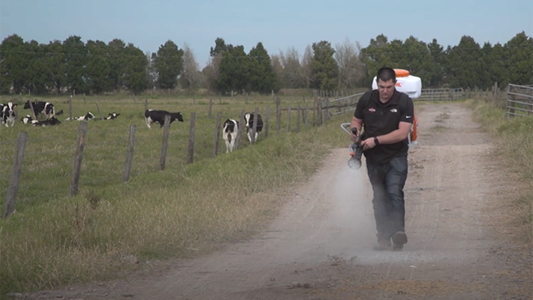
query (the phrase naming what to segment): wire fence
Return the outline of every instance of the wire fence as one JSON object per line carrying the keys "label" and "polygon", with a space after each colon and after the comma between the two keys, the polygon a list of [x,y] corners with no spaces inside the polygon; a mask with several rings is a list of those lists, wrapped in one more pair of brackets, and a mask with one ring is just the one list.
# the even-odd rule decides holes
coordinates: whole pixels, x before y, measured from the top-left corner
{"label": "wire fence", "polygon": [[[88,188],[101,188],[127,182],[133,177],[162,171],[169,166],[176,168],[207,158],[216,158],[225,147],[220,140],[222,129],[221,111],[215,117],[206,128],[205,123],[197,128],[196,113],[190,113],[188,129],[170,130],[170,116],[166,115],[161,135],[137,136],[135,124],[131,124],[128,129],[108,127],[104,129],[93,127],[89,130],[87,124],[95,121],[80,121],[77,131],[61,135],[49,135],[37,138],[28,138],[27,133],[20,131],[16,140],[0,140],[0,148],[4,155],[0,156],[0,190],[6,199],[3,217],[7,217],[13,213],[17,204],[36,205],[53,198],[77,195],[81,187]],[[264,110],[255,109],[256,114],[262,115],[264,125],[259,138],[267,140],[269,136],[290,132],[297,132],[307,127],[320,126],[338,112],[345,109],[342,103],[331,103],[328,99],[315,98],[313,103],[281,106],[280,98],[276,98],[274,111],[268,107]],[[251,125],[252,140],[248,142],[245,128],[241,125],[234,150],[255,144],[253,132],[258,128]],[[246,111],[242,110],[240,114],[240,124],[245,124],[244,117]]]}

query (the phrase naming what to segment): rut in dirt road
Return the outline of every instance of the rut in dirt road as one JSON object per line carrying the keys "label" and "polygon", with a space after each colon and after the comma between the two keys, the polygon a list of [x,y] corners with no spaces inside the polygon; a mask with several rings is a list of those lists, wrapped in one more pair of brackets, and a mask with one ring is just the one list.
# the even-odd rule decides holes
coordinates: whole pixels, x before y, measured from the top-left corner
{"label": "rut in dirt road", "polygon": [[489,139],[471,119],[471,111],[459,103],[421,105],[419,113],[419,145],[411,150],[409,155],[410,169],[405,189],[406,207],[406,226],[409,242],[401,252],[372,251],[376,241],[371,200],[372,195],[364,167],[355,173],[347,167],[348,149],[336,149],[326,159],[324,165],[310,181],[297,189],[277,218],[265,231],[248,241],[231,245],[223,251],[196,259],[177,262],[171,269],[153,276],[80,287],[68,290],[37,293],[26,299],[53,299],[59,295],[66,299],[199,299],[495,299],[531,299],[531,260],[525,260],[493,232],[495,213],[490,208],[503,201],[496,192],[510,185],[497,162],[491,159],[494,149]]}

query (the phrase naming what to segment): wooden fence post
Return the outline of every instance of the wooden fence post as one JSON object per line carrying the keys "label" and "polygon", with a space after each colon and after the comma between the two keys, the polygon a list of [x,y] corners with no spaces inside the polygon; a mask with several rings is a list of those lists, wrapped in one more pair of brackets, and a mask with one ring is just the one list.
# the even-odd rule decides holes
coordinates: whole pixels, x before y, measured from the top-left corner
{"label": "wooden fence post", "polygon": [[296,132],[299,132],[300,130],[300,106],[298,103],[297,109],[297,113],[296,128]]}
{"label": "wooden fence post", "polygon": [[[72,94],[69,99],[69,119],[71,122],[73,118],[72,113]],[[33,112],[33,109],[32,110]]]}
{"label": "wooden fence post", "polygon": [[166,158],[166,152],[168,145],[168,141],[170,126],[170,120],[171,116],[169,115],[165,115],[164,121],[163,132],[161,149],[160,156],[160,160],[159,167],[161,171],[165,168]]}
{"label": "wooden fence post", "polygon": [[17,141],[15,149],[15,153],[13,166],[9,186],[7,192],[5,207],[3,215],[3,218],[7,218],[8,216],[12,214],[15,209],[16,197],[18,191],[22,170],[24,151],[27,139],[27,132],[19,132]]}
{"label": "wooden fence post", "polygon": [[[508,84],[507,89],[507,109],[508,114],[511,118],[514,117],[515,113],[515,104],[510,93],[511,91],[511,86],[512,85]],[[512,101],[509,101],[510,100]]]}
{"label": "wooden fence post", "polygon": [[305,111],[304,116],[304,121],[305,127],[308,127],[308,123],[309,117],[308,119],[309,113],[309,105],[306,103]]}
{"label": "wooden fence post", "polygon": [[291,106],[289,103],[287,110],[287,119],[286,132],[290,132],[291,126]]}
{"label": "wooden fence post", "polygon": [[212,109],[213,101],[211,97],[209,100],[208,116],[208,118],[211,118],[212,114]]}
{"label": "wooden fence post", "polygon": [[214,158],[217,156],[218,150],[219,139],[220,135],[221,125],[221,112],[218,112],[216,118],[215,129],[214,136],[214,140],[212,157]]}
{"label": "wooden fence post", "polygon": [[265,113],[264,126],[263,130],[264,132],[264,137],[267,138],[268,138],[269,130],[269,122],[270,106],[267,106],[266,109]]}
{"label": "wooden fence post", "polygon": [[277,137],[280,133],[280,131],[281,121],[280,123],[281,115],[281,111],[280,102],[281,102],[279,97],[277,97],[276,102],[276,133]]}
{"label": "wooden fence post", "polygon": [[144,104],[144,109],[145,111],[148,110],[148,99],[145,99]]}
{"label": "wooden fence post", "polygon": [[317,103],[317,119],[318,126],[321,126],[322,124],[322,101],[320,98]]}
{"label": "wooden fence post", "polygon": [[81,121],[79,127],[78,134],[78,138],[77,142],[75,155],[74,160],[73,171],[70,186],[69,192],[68,196],[71,197],[75,195],[78,191],[79,178],[80,178],[82,160],[83,156],[83,152],[85,144],[85,140],[87,129],[87,121]]}
{"label": "wooden fence post", "polygon": [[98,102],[94,103],[96,104],[97,109],[100,116],[100,119],[104,120],[102,119],[104,119],[98,104]]}
{"label": "wooden fence post", "polygon": [[241,141],[242,141],[242,135],[246,130],[244,122],[245,122],[244,119],[245,111],[243,110],[241,110],[238,127],[238,133],[236,137],[234,148],[235,150],[238,149],[239,149]]}
{"label": "wooden fence post", "polygon": [[135,125],[131,123],[129,132],[128,145],[126,153],[126,157],[125,166],[123,177],[123,182],[127,182],[129,179],[131,171],[132,160],[133,156],[134,147],[134,143]]}
{"label": "wooden fence post", "polygon": [[330,102],[329,98],[326,98],[325,100],[325,104],[326,106],[324,110],[323,109],[324,115],[325,113],[324,120],[325,122],[329,121],[330,117],[329,110]]}
{"label": "wooden fence post", "polygon": [[33,101],[32,103],[31,99],[27,100],[29,101],[32,115],[34,119],[34,120],[38,120],[33,106]]}
{"label": "wooden fence post", "polygon": [[195,113],[193,112],[191,113],[190,122],[189,134],[188,147],[188,158],[187,162],[188,164],[192,164],[194,160],[193,161],[194,151],[194,142],[195,134],[194,136],[195,130]]}

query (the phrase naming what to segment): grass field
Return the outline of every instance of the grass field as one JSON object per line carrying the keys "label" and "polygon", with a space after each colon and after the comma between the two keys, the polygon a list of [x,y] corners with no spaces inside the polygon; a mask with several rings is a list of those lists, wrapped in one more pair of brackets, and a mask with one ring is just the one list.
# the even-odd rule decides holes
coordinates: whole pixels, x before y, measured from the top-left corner
{"label": "grass field", "polygon": [[[157,126],[148,129],[144,122],[144,100],[88,97],[72,101],[72,115],[80,116],[91,110],[98,118],[96,103],[104,116],[111,112],[121,113],[117,120],[89,121],[78,194],[70,199],[67,195],[71,178],[79,121],[65,121],[68,115],[60,115],[62,124],[48,127],[35,127],[18,122],[13,128],[0,127],[0,190],[4,195],[9,182],[18,131],[25,131],[28,136],[15,213],[8,218],[0,220],[0,294],[49,288],[63,284],[116,277],[118,270],[141,266],[122,263],[121,258],[133,255],[142,261],[173,257],[188,257],[212,251],[225,243],[246,237],[275,215],[288,188],[308,178],[318,166],[324,154],[333,147],[346,147],[349,141],[346,134],[338,128],[338,123],[350,121],[350,116],[337,116],[322,126],[304,126],[301,118],[300,132],[296,133],[296,112],[291,115],[291,132],[287,132],[287,111],[281,114],[280,133],[276,135],[275,104],[272,97],[250,98],[222,98],[221,102],[213,101],[212,116],[208,117],[209,99],[148,99],[148,107],[181,112],[186,121],[171,124],[165,170],[158,170],[163,130]],[[219,140],[218,157],[212,158],[216,114],[221,111],[222,119],[239,117],[241,110],[252,111],[257,107],[263,116],[270,106],[269,136],[260,135],[256,144],[250,146],[244,139],[239,150],[226,155],[223,140]],[[131,178],[124,184],[122,180],[130,124],[136,125],[134,154]],[[190,113],[196,113],[194,164],[186,164]],[[302,96],[282,98],[281,108],[312,105],[309,97],[304,104]],[[68,98],[48,98],[60,110],[68,111]],[[19,101],[18,118],[27,112]]]}
{"label": "grass field", "polygon": [[[280,135],[276,134],[274,100],[270,97],[222,99],[220,103],[215,98],[211,118],[208,117],[209,99],[148,99],[148,107],[182,112],[185,123],[172,123],[165,170],[158,170],[162,131],[157,125],[148,130],[143,119],[144,100],[117,97],[101,98],[87,97],[73,101],[73,116],[79,116],[91,111],[97,115],[96,102],[104,115],[114,111],[122,114],[117,120],[88,122],[87,141],[84,153],[79,193],[70,199],[67,195],[72,169],[79,121],[65,121],[57,126],[40,128],[17,123],[14,128],[0,127],[0,192],[4,195],[8,185],[18,132],[22,130],[28,134],[22,175],[15,214],[0,221],[0,299],[8,292],[19,292],[51,288],[71,283],[119,277],[122,271],[145,265],[125,263],[123,259],[132,256],[143,262],[155,259],[190,257],[207,253],[230,242],[246,238],[275,216],[293,186],[303,182],[315,172],[325,154],[333,147],[347,147],[349,143],[346,133],[340,131],[339,124],[351,120],[351,114],[336,116],[321,126],[300,127],[300,132],[295,132],[296,114],[291,115],[291,132],[286,132],[286,111],[281,116]],[[492,136],[501,150],[499,157],[514,165],[525,182],[523,196],[517,205],[524,208],[516,220],[523,238],[531,235],[531,199],[533,195],[533,139],[530,131],[533,119],[521,118],[506,121],[502,110],[478,101],[471,101],[477,119]],[[213,159],[212,152],[216,113],[221,112],[223,118],[238,118],[241,110],[252,111],[257,107],[262,115],[268,105],[270,110],[269,136],[260,135],[256,144],[242,143],[243,148],[226,155],[222,139],[219,144],[219,155]],[[122,179],[129,128],[132,123],[136,126],[133,168],[130,180],[123,184]],[[186,164],[190,113],[196,113],[195,151],[194,164]],[[282,98],[282,107],[312,104],[309,97],[306,104],[300,96]],[[68,110],[68,98],[49,98],[59,109]],[[19,117],[26,112],[18,106]]]}

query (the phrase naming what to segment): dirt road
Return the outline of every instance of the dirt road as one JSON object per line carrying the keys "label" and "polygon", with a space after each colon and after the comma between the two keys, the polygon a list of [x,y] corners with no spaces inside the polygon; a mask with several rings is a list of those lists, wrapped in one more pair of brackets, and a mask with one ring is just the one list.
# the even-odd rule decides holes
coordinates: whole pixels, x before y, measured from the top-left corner
{"label": "dirt road", "polygon": [[268,229],[249,241],[231,245],[223,251],[197,259],[177,262],[150,276],[136,276],[127,281],[91,284],[58,291],[41,292],[29,295],[25,299],[161,299],[418,299],[532,299],[531,257],[525,248],[510,244],[502,233],[513,228],[495,228],[505,226],[505,208],[509,201],[505,197],[511,190],[511,179],[503,171],[501,163],[493,159],[493,147],[489,139],[471,119],[470,111],[461,104],[450,103],[442,105],[423,105],[419,111],[420,128],[419,145],[410,151],[410,171],[405,190],[406,204],[406,227],[409,240],[402,252],[382,252],[371,250],[375,243],[370,187],[364,170],[352,171],[346,165],[347,149],[338,149],[331,153],[318,173],[304,186],[298,188],[279,216]]}

